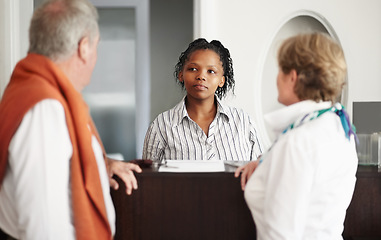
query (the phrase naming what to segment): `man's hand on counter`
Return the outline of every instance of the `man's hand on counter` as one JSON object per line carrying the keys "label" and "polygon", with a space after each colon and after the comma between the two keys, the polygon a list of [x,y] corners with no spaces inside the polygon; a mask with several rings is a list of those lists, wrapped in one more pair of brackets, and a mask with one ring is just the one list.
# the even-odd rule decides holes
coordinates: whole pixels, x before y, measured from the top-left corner
{"label": "man's hand on counter", "polygon": [[134,171],[141,174],[142,170],[137,164],[124,162],[123,161],[115,160],[109,158],[107,159],[108,165],[108,170],[110,185],[110,187],[116,190],[120,187],[119,186],[118,182],[114,179],[113,178],[114,175],[118,176],[125,184],[126,186],[126,193],[127,195],[131,195],[133,189],[137,190],[138,186],[137,181],[135,177],[134,172]]}

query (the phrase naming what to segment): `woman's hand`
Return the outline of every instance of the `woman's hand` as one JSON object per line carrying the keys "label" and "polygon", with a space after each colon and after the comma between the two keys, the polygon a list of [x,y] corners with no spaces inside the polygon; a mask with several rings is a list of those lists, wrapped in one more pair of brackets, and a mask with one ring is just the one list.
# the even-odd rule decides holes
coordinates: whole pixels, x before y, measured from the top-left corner
{"label": "woman's hand", "polygon": [[136,164],[110,159],[109,158],[107,159],[108,163],[108,171],[109,177],[110,187],[116,190],[119,188],[119,184],[116,180],[112,178],[114,174],[115,175],[116,175],[125,183],[126,187],[126,191],[127,195],[131,195],[133,189],[137,190],[138,186],[137,181],[133,172],[134,171],[138,173],[142,173],[142,169]]}
{"label": "woman's hand", "polygon": [[244,192],[245,188],[245,187],[248,180],[253,173],[254,171],[257,167],[259,163],[259,159],[255,161],[252,161],[243,166],[237,168],[235,172],[235,177],[238,178],[241,172],[241,187]]}

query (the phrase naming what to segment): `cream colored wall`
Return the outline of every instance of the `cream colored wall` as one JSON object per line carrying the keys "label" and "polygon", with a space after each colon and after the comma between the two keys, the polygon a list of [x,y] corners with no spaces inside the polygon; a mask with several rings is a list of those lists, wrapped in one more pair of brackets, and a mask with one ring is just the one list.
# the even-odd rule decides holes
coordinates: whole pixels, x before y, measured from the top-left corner
{"label": "cream colored wall", "polygon": [[[357,1],[335,0],[324,0],[316,1],[294,0],[285,1],[273,0],[237,0],[233,2],[229,0],[195,0],[196,9],[195,18],[195,38],[200,36],[210,39],[220,39],[229,49],[233,59],[236,78],[236,97],[228,99],[231,104],[244,108],[259,124],[263,123],[261,107],[261,101],[266,99],[266,93],[260,91],[261,81],[275,81],[275,79],[261,79],[261,73],[268,49],[274,36],[286,21],[297,11],[311,11],[320,14],[334,29],[341,43],[345,53],[348,66],[348,97],[347,108],[351,115],[353,101],[381,101],[381,1],[377,0]],[[262,129],[260,134],[265,134]]]}
{"label": "cream colored wall", "polygon": [[8,82],[13,69],[15,65],[20,59],[26,55],[28,44],[28,33],[29,23],[33,9],[33,0],[1,0],[0,3],[0,97],[1,97],[5,87]]}

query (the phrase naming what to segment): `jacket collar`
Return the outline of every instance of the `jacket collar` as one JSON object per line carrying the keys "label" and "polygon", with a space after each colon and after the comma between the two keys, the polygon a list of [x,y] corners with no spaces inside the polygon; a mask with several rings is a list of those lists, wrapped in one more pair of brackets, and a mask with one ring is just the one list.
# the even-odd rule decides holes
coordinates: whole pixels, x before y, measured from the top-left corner
{"label": "jacket collar", "polygon": [[294,122],[299,118],[311,112],[331,107],[332,103],[328,101],[326,102],[317,102],[310,100],[305,100],[282,108],[274,111],[265,115],[264,118],[265,121],[273,132],[277,136],[283,132],[288,126]]}

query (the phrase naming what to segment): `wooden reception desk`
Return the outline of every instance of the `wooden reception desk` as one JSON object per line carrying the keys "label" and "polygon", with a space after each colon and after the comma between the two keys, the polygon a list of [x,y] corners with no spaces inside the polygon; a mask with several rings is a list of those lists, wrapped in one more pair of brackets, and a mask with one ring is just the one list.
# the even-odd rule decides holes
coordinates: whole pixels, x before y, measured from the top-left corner
{"label": "wooden reception desk", "polygon": [[[116,210],[116,233],[115,240],[136,239],[230,239],[256,239],[255,225],[245,201],[240,186],[240,180],[234,177],[234,168],[226,166],[226,171],[215,173],[159,173],[155,168],[143,169],[142,173],[136,175],[140,187],[130,196],[126,195],[123,186],[117,191],[112,191],[112,196]],[[377,167],[366,167],[360,166],[358,170],[356,187],[352,202],[348,209],[343,236],[347,240],[364,239],[381,239],[381,173],[377,173]]]}

